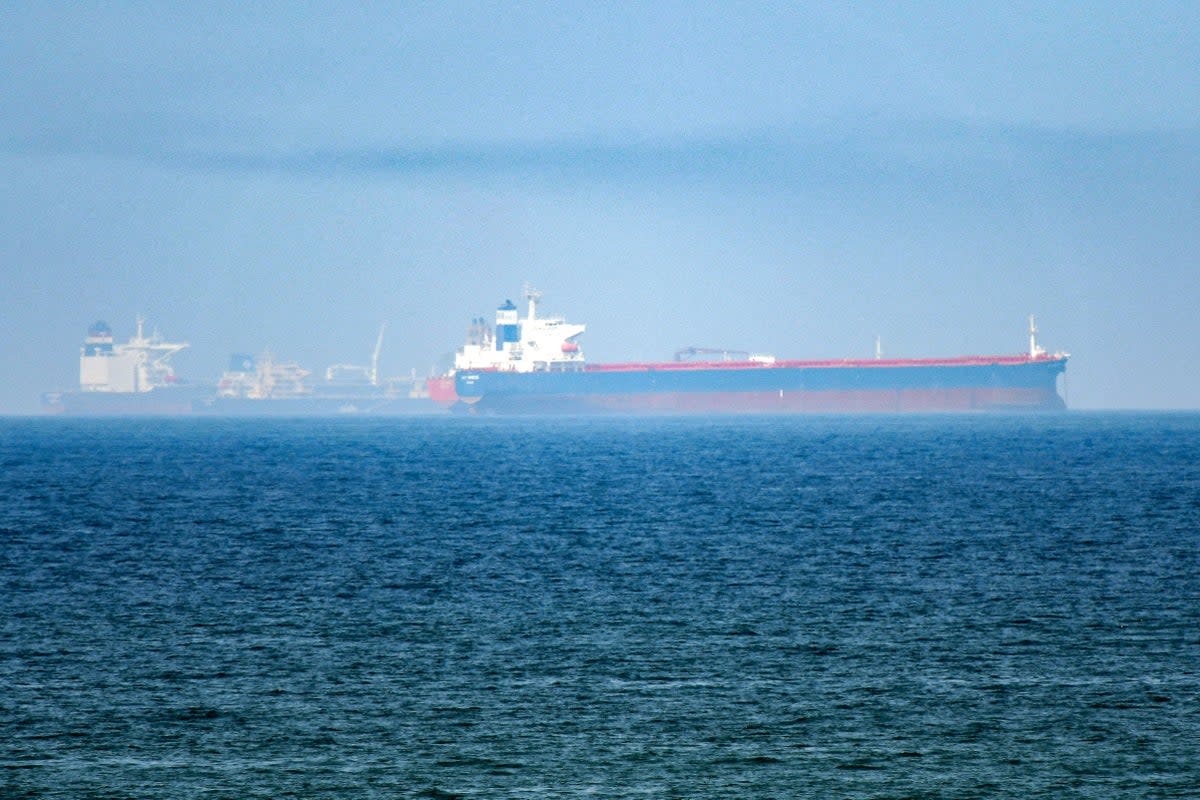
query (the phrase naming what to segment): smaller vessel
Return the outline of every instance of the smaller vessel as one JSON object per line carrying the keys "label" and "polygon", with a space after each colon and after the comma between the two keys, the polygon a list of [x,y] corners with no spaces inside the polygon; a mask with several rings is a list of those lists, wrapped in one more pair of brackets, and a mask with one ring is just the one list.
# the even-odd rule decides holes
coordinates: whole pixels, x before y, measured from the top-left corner
{"label": "smaller vessel", "polygon": [[257,357],[244,354],[234,354],[212,395],[195,403],[197,413],[221,415],[252,416],[404,415],[440,412],[441,408],[432,402],[423,382],[414,377],[380,379],[378,366],[385,328],[381,326],[369,366],[336,364],[326,368],[323,380],[313,381],[311,372],[293,361],[281,361],[268,350]]}
{"label": "smaller vessel", "polygon": [[176,375],[170,359],[188,347],[188,343],[165,340],[156,330],[149,336],[145,336],[144,319],[139,316],[136,321],[136,334],[124,344],[115,343],[111,327],[105,321],[97,321],[89,329],[80,351],[79,388],[73,391],[45,393],[42,399],[44,409],[51,413],[90,415],[163,414],[190,414],[193,402],[212,389],[180,381]]}
{"label": "smaller vessel", "polygon": [[326,369],[323,381],[310,382],[312,373],[295,362],[280,360],[268,351],[257,357],[243,354],[234,355],[218,383],[193,384],[178,379],[170,360],[189,343],[166,340],[156,331],[147,337],[143,319],[138,318],[136,334],[125,344],[116,343],[110,326],[103,321],[92,324],[80,350],[79,389],[43,393],[42,406],[46,413],[72,415],[142,416],[147,415],[321,416],[352,414],[400,415],[438,413],[443,409],[431,400],[424,381],[415,376],[380,378],[378,366],[383,334],[381,327],[369,368],[339,363]]}
{"label": "smaller vessel", "polygon": [[311,373],[294,362],[277,360],[268,349],[256,358],[243,354],[234,354],[231,358],[229,367],[222,375],[217,385],[216,398],[229,399],[265,400],[272,399],[302,399],[312,396],[313,390],[306,382]]}

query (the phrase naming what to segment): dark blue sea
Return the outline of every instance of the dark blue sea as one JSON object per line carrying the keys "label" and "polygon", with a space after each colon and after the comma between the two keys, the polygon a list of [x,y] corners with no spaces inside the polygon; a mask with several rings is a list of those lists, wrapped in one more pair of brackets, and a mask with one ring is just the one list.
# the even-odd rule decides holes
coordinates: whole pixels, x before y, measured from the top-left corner
{"label": "dark blue sea", "polygon": [[15,798],[1200,798],[1200,414],[1064,414],[1041,416],[683,419],[0,420],[0,797]]}

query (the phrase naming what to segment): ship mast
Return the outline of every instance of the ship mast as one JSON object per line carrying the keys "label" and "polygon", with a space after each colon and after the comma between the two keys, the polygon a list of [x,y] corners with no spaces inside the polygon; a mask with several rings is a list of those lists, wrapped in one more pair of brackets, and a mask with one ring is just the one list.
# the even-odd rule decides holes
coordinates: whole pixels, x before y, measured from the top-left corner
{"label": "ship mast", "polygon": [[524,294],[528,302],[528,321],[533,322],[536,318],[536,312],[537,304],[540,300],[542,296],[542,292],[536,290],[529,284],[525,284],[524,289]]}
{"label": "ship mast", "polygon": [[1029,357],[1033,360],[1047,352],[1040,346],[1037,343],[1036,337],[1038,332],[1035,321],[1035,316],[1031,314],[1029,317]]}

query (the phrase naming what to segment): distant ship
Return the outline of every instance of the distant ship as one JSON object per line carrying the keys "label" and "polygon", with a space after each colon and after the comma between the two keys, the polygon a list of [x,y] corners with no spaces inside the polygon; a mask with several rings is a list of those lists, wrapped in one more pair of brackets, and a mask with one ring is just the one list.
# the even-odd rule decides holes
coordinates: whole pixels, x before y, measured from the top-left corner
{"label": "distant ship", "polygon": [[404,415],[442,412],[442,408],[431,401],[424,381],[414,376],[383,379],[379,378],[378,363],[383,334],[382,327],[370,367],[344,364],[331,365],[326,371],[323,382],[309,383],[311,373],[293,361],[280,361],[268,350],[256,358],[245,354],[233,355],[212,396],[196,404],[197,413],[245,416],[320,416],[354,414],[383,415]]}
{"label": "distant ship", "polygon": [[98,416],[151,415],[283,416],[390,415],[437,413],[443,409],[430,400],[424,381],[415,377],[380,379],[378,365],[383,333],[381,328],[370,368],[341,364],[327,368],[323,382],[309,383],[311,373],[294,362],[277,360],[269,351],[257,357],[233,355],[230,365],[217,384],[191,384],[178,379],[169,360],[189,344],[164,340],[157,332],[146,338],[143,319],[137,318],[137,334],[125,344],[115,344],[111,329],[104,321],[92,324],[80,352],[80,382],[78,390],[45,393],[42,398],[43,410],[54,414]]}
{"label": "distant ship", "polygon": [[[457,352],[453,372],[429,383],[432,399],[454,410],[493,414],[604,413],[858,413],[1064,410],[1065,404],[1057,389],[1058,377],[1064,374],[1069,353],[1048,353],[1038,344],[1035,320],[1030,316],[1028,352],[1019,354],[885,360],[877,348],[875,359],[813,360],[780,360],[770,355],[705,348],[684,348],[672,362],[587,364],[578,341],[586,326],[536,314],[540,293],[527,290],[528,312],[523,320],[511,300],[497,308],[494,331],[482,318],[471,321],[466,344]],[[690,360],[684,356],[719,354],[722,359]]]}
{"label": "distant ship", "polygon": [[125,344],[115,344],[111,328],[106,322],[98,321],[89,328],[80,352],[79,389],[66,392],[49,392],[42,396],[43,409],[49,413],[75,415],[182,415],[192,413],[195,401],[211,393],[213,387],[186,383],[176,377],[170,358],[189,346],[186,342],[167,341],[155,331],[149,338],[144,333],[144,321],[140,316],[136,322],[136,334]]}

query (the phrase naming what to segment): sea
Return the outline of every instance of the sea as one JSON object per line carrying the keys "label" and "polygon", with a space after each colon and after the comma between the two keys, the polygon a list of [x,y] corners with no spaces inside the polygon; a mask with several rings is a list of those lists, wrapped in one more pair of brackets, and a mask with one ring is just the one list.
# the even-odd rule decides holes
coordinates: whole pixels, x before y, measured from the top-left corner
{"label": "sea", "polygon": [[0,419],[0,798],[1200,798],[1200,414],[1069,412],[1049,415],[679,418]]}

